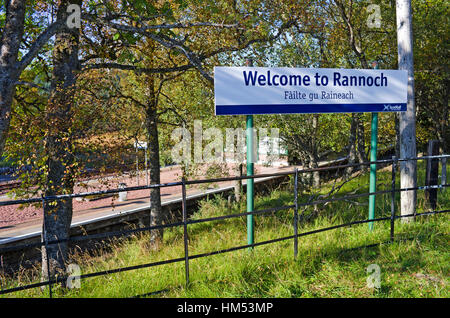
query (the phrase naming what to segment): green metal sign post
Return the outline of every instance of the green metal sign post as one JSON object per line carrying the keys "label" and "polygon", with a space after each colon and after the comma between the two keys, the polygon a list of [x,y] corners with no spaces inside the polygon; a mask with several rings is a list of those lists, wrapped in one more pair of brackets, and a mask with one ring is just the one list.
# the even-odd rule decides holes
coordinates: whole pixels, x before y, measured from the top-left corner
{"label": "green metal sign post", "polygon": [[[378,124],[378,113],[372,113],[371,128],[371,140],[370,161],[372,162],[377,160],[377,146]],[[371,164],[370,167],[369,192],[370,193],[376,192],[376,164]],[[376,195],[369,195],[369,220],[373,220],[375,217],[375,207]],[[374,226],[374,222],[369,222],[369,230],[372,231]],[[378,69],[378,64],[374,61],[374,69]]]}
{"label": "green metal sign post", "polygon": [[[246,141],[247,149],[247,176],[253,176],[254,172],[254,155],[253,148],[254,150],[253,121],[253,115],[247,115],[246,124],[246,135],[247,143]],[[254,178],[250,179],[247,179],[247,212],[253,212],[254,208]],[[247,215],[247,237],[248,245],[254,245],[254,224],[253,215]]]}
{"label": "green metal sign post", "polygon": [[[254,144],[253,127],[254,129],[253,120],[253,115],[247,115],[246,120],[246,130],[247,164],[247,176],[253,176],[254,172],[254,161],[253,154]],[[254,212],[254,178],[250,179],[247,179],[247,212]],[[254,245],[254,220],[253,215],[247,215],[247,239],[248,245]],[[247,66],[253,67],[253,59],[249,59],[247,62]]]}
{"label": "green metal sign post", "polygon": [[[377,161],[377,143],[378,121],[378,113],[372,113],[371,130],[371,142],[370,161]],[[376,192],[376,164],[371,164],[370,167],[369,193]],[[369,220],[375,219],[375,205],[376,195],[369,195]],[[369,222],[369,230],[372,231],[374,224],[373,222]]]}

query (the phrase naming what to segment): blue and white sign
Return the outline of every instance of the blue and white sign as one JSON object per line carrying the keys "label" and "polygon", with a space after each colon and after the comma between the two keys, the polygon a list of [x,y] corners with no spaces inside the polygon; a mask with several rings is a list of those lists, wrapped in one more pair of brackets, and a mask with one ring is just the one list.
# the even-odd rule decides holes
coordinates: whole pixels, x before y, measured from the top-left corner
{"label": "blue and white sign", "polygon": [[285,114],[291,113],[338,113],[361,112],[385,112],[406,111],[407,99],[407,72],[402,70],[341,69],[285,68],[247,67],[214,67],[215,93],[215,115]]}

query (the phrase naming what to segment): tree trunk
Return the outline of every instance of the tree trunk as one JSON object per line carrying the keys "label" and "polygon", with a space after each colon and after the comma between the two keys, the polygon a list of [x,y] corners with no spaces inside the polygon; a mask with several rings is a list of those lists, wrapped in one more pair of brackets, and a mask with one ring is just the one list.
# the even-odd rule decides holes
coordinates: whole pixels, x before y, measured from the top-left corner
{"label": "tree trunk", "polygon": [[361,113],[357,113],[355,117],[356,117],[357,133],[357,158],[359,163],[362,163],[366,161],[367,155],[365,151],[365,132],[363,118],[362,119],[363,114]]}
{"label": "tree trunk", "polygon": [[[416,125],[414,95],[414,78],[413,55],[412,22],[411,5],[411,0],[396,0],[397,26],[398,56],[399,70],[407,70],[408,76],[407,111],[400,113],[400,156],[402,159],[407,158],[416,157]],[[402,161],[400,164],[400,180],[401,188],[417,187],[417,163],[414,159],[410,161]],[[410,191],[401,191],[401,215],[415,214],[417,197],[416,190]],[[409,222],[414,219],[409,217],[401,219],[405,222]]]}
{"label": "tree trunk", "polygon": [[445,85],[444,85],[446,92],[443,96],[442,103],[443,109],[441,118],[439,118],[437,122],[439,122],[437,136],[440,142],[441,152],[444,154],[450,154],[450,127],[449,122],[450,114],[448,104],[449,104],[450,86],[450,81],[446,78],[444,81]]}
{"label": "tree trunk", "polygon": [[[236,202],[240,202],[241,198],[242,190],[242,179],[240,179],[234,181],[234,198]],[[235,170],[235,175],[241,177],[242,177],[243,173],[243,164],[241,163],[236,163]]]}
{"label": "tree trunk", "polygon": [[[312,173],[312,186],[316,188],[320,186],[320,173],[319,171],[315,171],[313,172]],[[311,169],[315,169],[318,168],[318,161],[317,157],[311,156],[310,159],[310,167]]]}
{"label": "tree trunk", "polygon": [[[366,157],[365,151],[364,128],[363,122],[361,118],[361,113],[352,113],[351,125],[350,126],[349,147],[348,156],[349,165],[357,162],[360,163],[364,162]],[[348,167],[345,172],[345,176],[350,176],[354,171],[358,170],[358,167]],[[363,166],[359,168],[365,168]]]}
{"label": "tree trunk", "polygon": [[[79,69],[78,55],[79,29],[69,29],[65,23],[56,36],[53,54],[53,61],[54,67],[52,77],[52,90],[46,112],[47,129],[45,139],[45,150],[48,156],[47,163],[47,172],[45,196],[72,193],[74,184],[73,173],[73,165],[74,161],[71,131],[72,113],[76,80],[76,74]],[[42,239],[51,240],[64,240],[69,238],[69,233],[72,216],[72,199],[53,201],[46,201],[44,205],[44,219]],[[50,279],[59,274],[64,274],[66,269],[68,253],[68,242],[64,242],[42,247],[42,273],[43,279]],[[61,1],[57,14],[57,20],[67,20],[67,11],[68,1]],[[50,268],[46,268],[48,259]],[[77,2],[81,6],[81,0]]]}
{"label": "tree trunk", "polygon": [[0,156],[2,155],[10,123],[11,107],[16,85],[19,75],[16,65],[21,41],[23,36],[24,29],[25,9],[25,1],[21,0],[11,0],[6,2],[6,19],[0,41]]}
{"label": "tree trunk", "polygon": [[14,79],[8,76],[8,72],[3,72],[3,70],[0,70],[0,157],[3,153],[3,152],[8,132],[10,124],[11,114],[11,106],[15,89]]}
{"label": "tree trunk", "polygon": [[[157,101],[153,75],[148,76],[150,96],[149,97],[146,113],[147,139],[149,160],[150,180],[150,184],[160,184],[160,165],[159,146],[157,120]],[[160,188],[154,188],[150,190],[150,226],[158,226],[163,224],[164,217],[161,203]],[[151,247],[157,249],[162,242],[163,236],[163,229],[160,229],[151,231],[150,239]]]}
{"label": "tree trunk", "polygon": [[[318,147],[317,142],[318,138],[317,138],[319,122],[319,114],[314,114],[312,120],[313,135],[312,138],[312,145],[310,155],[311,168],[318,168],[318,160],[319,162],[318,153]],[[319,171],[314,171],[312,175],[312,183],[314,187],[318,187],[320,184],[320,175]]]}
{"label": "tree trunk", "polygon": [[3,153],[10,123],[11,109],[16,85],[21,73],[30,63],[49,39],[55,34],[60,27],[60,23],[53,23],[34,40],[29,47],[29,49],[18,62],[18,56],[24,32],[26,1],[22,0],[9,0],[5,2],[5,22],[0,39],[0,157]]}
{"label": "tree trunk", "polygon": [[[355,113],[352,113],[351,116],[350,132],[349,139],[348,161],[349,164],[353,164],[356,162],[357,154],[356,139],[357,141],[357,122],[356,118]],[[345,176],[350,176],[356,169],[356,167],[348,167],[345,172]]]}

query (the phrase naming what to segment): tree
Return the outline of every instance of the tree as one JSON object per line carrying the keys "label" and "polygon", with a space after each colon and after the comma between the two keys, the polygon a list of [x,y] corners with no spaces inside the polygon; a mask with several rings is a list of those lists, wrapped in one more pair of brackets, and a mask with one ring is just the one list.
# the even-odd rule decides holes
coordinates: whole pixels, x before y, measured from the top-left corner
{"label": "tree", "polygon": [[[398,66],[400,70],[406,70],[408,74],[407,111],[400,114],[400,158],[404,159],[416,157],[416,124],[414,96],[414,76],[413,53],[411,0],[396,0],[397,24],[398,58]],[[415,188],[417,185],[417,163],[414,159],[400,162],[400,182],[401,188]],[[406,215],[415,214],[417,197],[416,190],[410,191],[401,191],[401,215]],[[410,222],[413,218],[410,217],[402,219],[406,222]]]}
{"label": "tree", "polygon": [[[21,74],[51,37],[55,34],[62,25],[62,20],[51,24],[46,28],[31,43],[25,43],[24,33],[25,21],[27,9],[25,0],[6,0],[5,7],[5,18],[0,41],[0,155],[2,155],[8,132],[11,119],[11,107],[16,88]],[[24,44],[27,44],[28,50],[19,61],[19,56]],[[29,20],[33,21],[32,16]]]}
{"label": "tree", "polygon": [[[53,50],[53,69],[50,96],[46,111],[46,132],[44,146],[47,157],[46,185],[45,196],[73,193],[74,179],[74,151],[71,130],[73,117],[74,97],[77,74],[79,67],[78,57],[79,29],[69,27],[65,22],[57,33]],[[68,241],[72,216],[72,198],[44,202],[44,221],[42,235],[46,241],[63,240],[63,242],[42,247],[42,273],[43,279],[50,279],[59,274],[65,274],[68,252]],[[67,21],[67,8],[69,4],[69,0],[60,0],[56,16],[58,21]],[[81,6],[81,0],[71,0],[71,2]]]}
{"label": "tree", "polygon": [[[450,84],[448,39],[449,37],[448,18],[450,9],[446,2],[441,0],[429,1],[418,0],[412,2],[414,14],[413,18],[415,79],[414,83],[416,111],[417,115],[417,144],[425,144],[430,139],[436,139],[440,141],[440,146],[444,154],[450,153],[450,125],[449,104]],[[427,140],[422,140],[424,135]]]}
{"label": "tree", "polygon": [[[389,39],[386,33],[390,28],[389,19],[384,15],[383,28],[380,20],[375,29],[373,25],[368,22],[368,18],[365,13],[368,7],[367,2],[355,2],[351,0],[334,0],[327,10],[330,15],[332,21],[335,21],[331,33],[335,35],[331,45],[341,50],[342,46],[338,39],[346,38],[347,47],[343,49],[346,53],[346,64],[352,68],[359,67],[366,69],[372,67],[370,60],[377,62],[386,61],[382,48],[375,43],[389,43]],[[362,162],[367,161],[365,141],[365,131],[364,122],[368,116],[361,113],[351,113],[351,120],[348,153],[349,163]],[[347,173],[354,171],[356,167],[348,167]]]}

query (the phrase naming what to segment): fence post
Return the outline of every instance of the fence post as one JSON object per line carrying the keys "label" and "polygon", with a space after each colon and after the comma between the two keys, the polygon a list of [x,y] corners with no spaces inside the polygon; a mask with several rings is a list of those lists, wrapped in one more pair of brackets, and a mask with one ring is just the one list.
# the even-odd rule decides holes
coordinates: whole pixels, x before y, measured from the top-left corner
{"label": "fence post", "polygon": [[446,162],[447,164],[447,158],[445,157],[442,158],[441,167],[441,183],[442,189],[441,187],[441,192],[445,190],[445,186],[447,182],[447,173],[446,171],[447,167]]}
{"label": "fence post", "polygon": [[295,168],[294,185],[294,236],[294,258],[297,258],[298,252],[298,170],[299,169]]}
{"label": "fence post", "polygon": [[[426,176],[425,185],[428,187],[433,186],[437,186],[438,182],[439,159],[427,159],[426,164]],[[430,188],[425,190],[425,196],[432,210],[436,210],[437,204],[437,188]],[[439,140],[430,140],[428,143],[428,149],[427,156],[434,156],[439,155]]]}
{"label": "fence post", "polygon": [[[49,251],[47,237],[46,222],[45,203],[45,199],[46,198],[42,197],[43,218],[43,232],[42,234],[44,242],[45,250],[46,262],[47,270],[47,274],[49,285],[48,283],[49,289],[49,297],[52,298],[52,288],[50,270]],[[42,250],[41,253],[42,255]]]}
{"label": "fence post", "polygon": [[391,191],[391,206],[390,235],[390,241],[393,242],[394,240],[394,231],[395,211],[395,187],[396,172],[397,166],[397,158],[394,156],[392,156],[392,170]]}
{"label": "fence post", "polygon": [[183,220],[184,236],[184,240],[185,262],[185,268],[186,288],[189,284],[189,263],[188,246],[188,242],[187,221],[187,217],[186,196],[186,190],[185,179],[183,176],[182,181],[182,216]]}

